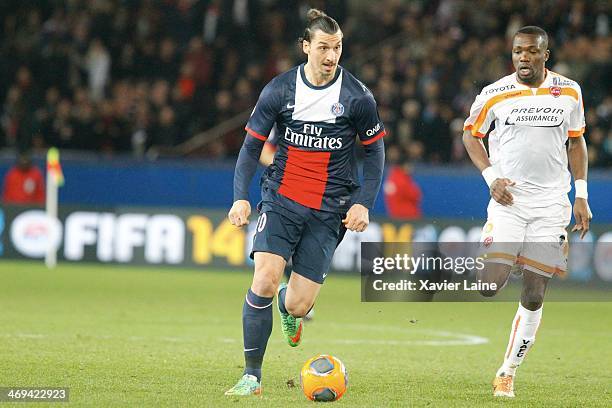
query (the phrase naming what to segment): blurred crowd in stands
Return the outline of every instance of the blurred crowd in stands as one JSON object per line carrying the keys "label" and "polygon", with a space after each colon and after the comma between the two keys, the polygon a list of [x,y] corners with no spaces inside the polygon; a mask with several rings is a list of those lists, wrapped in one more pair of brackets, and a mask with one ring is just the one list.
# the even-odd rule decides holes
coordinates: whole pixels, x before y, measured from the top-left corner
{"label": "blurred crowd in stands", "polygon": [[[472,102],[483,86],[511,72],[510,45],[512,34],[524,24],[542,25],[550,35],[551,58],[547,67],[578,81],[582,86],[587,119],[587,137],[591,166],[612,166],[612,130],[610,2],[603,0],[545,0],[541,1],[517,0],[362,1],[236,0],[2,0],[0,10],[0,147],[41,148],[47,146],[91,150],[112,154],[124,151],[139,157],[157,149],[169,149],[218,124],[252,108],[262,87],[274,76],[305,60],[296,39],[301,35],[306,11],[313,6],[324,10],[340,22],[346,38],[342,63],[371,88],[378,102],[381,115],[389,132],[386,144],[399,151],[398,160],[441,163],[467,161],[461,141],[462,125]],[[244,122],[198,153],[204,157],[219,158],[234,157],[242,143]]]}

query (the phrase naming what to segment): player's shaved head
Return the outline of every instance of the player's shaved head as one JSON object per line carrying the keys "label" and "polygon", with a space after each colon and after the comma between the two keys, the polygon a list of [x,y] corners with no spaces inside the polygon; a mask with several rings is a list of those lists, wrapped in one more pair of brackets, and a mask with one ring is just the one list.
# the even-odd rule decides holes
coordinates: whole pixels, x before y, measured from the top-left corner
{"label": "player's shaved head", "polygon": [[548,36],[545,30],[540,27],[536,26],[524,26],[515,33],[514,38],[521,34],[526,35],[532,35],[538,37],[538,45],[545,50],[548,48]]}

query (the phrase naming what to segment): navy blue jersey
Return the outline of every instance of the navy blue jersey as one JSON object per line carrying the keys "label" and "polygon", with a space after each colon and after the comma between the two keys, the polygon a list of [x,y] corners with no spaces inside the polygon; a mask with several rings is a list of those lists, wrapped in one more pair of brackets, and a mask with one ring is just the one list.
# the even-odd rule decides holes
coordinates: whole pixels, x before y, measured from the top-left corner
{"label": "navy blue jersey", "polygon": [[264,87],[245,129],[251,137],[266,141],[275,125],[277,151],[273,163],[264,174],[262,182],[282,195],[310,208],[337,212],[346,211],[359,187],[359,183],[353,149],[357,135],[365,146],[374,142],[387,134],[379,117],[374,97],[367,87],[339,65],[334,79],[324,86],[315,86],[308,82],[304,70],[304,63],[274,78]]}

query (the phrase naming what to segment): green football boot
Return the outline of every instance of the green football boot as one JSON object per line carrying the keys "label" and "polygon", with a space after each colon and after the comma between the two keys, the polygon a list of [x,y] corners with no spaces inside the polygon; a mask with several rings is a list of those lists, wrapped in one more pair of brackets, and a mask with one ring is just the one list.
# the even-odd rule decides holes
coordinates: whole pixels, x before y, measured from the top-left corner
{"label": "green football boot", "polygon": [[298,346],[301,340],[303,332],[303,325],[302,318],[296,318],[292,316],[288,313],[283,313],[280,307],[280,303],[278,293],[283,289],[287,287],[287,283],[281,283],[277,291],[277,302],[278,310],[280,315],[282,332],[288,343],[292,347]]}
{"label": "green football boot", "polygon": [[237,384],[227,391],[225,393],[226,396],[240,396],[257,395],[261,395],[262,389],[260,382],[257,381],[257,377],[248,374],[244,374]]}

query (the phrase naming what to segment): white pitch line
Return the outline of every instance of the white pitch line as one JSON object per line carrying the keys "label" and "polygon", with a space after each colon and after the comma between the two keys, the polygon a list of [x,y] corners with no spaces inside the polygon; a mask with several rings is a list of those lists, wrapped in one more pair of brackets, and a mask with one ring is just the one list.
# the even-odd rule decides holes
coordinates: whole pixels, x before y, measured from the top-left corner
{"label": "white pitch line", "polygon": [[99,340],[109,340],[118,339],[138,342],[159,340],[169,342],[183,342],[204,341],[204,337],[200,338],[196,337],[186,337],[164,336],[158,337],[136,336],[105,335],[76,335],[78,334],[70,335],[56,335],[24,333],[0,333],[0,338],[12,338],[35,339],[58,338],[72,338],[80,340],[86,340],[90,339]]}
{"label": "white pitch line", "polygon": [[39,338],[37,339],[49,337],[47,335],[39,334],[19,333],[0,333],[0,337],[7,337],[28,338]]}
{"label": "white pitch line", "polygon": [[[350,325],[342,326],[346,328],[364,329],[366,328],[370,331],[388,331],[399,332],[399,335],[394,334],[395,338],[405,333],[412,336],[420,334],[424,337],[436,337],[439,339],[408,339],[404,340],[398,339],[369,339],[339,338],[327,340],[327,343],[345,345],[375,345],[398,346],[402,345],[423,346],[455,346],[478,345],[485,344],[489,342],[487,338],[474,335],[455,332],[406,328],[392,326],[360,325]],[[159,337],[131,336],[91,335],[76,336],[68,335],[63,336],[27,333],[0,333],[0,337],[31,339],[41,339],[55,337],[105,340],[120,339],[137,342],[150,341],[162,341],[179,343],[182,342],[198,342],[208,340],[203,336],[202,338],[196,337],[188,337],[166,336]],[[221,343],[231,344],[238,343],[240,339],[234,338],[220,338]],[[272,343],[281,343],[281,340],[271,340]],[[339,327],[337,324],[332,326]]]}
{"label": "white pitch line", "polygon": [[[423,346],[454,346],[479,345],[488,343],[489,339],[484,337],[468,334],[444,331],[409,329],[411,330],[402,330],[401,328],[382,326],[367,326],[370,330],[373,328],[389,329],[392,331],[400,331],[412,334],[419,333],[429,337],[441,337],[445,339],[437,340],[411,340],[359,339],[326,339],[326,343],[346,345],[383,345],[396,346],[400,345]],[[221,338],[220,341],[224,343],[238,343],[240,339],[228,338]],[[279,339],[272,342],[281,342]]]}

